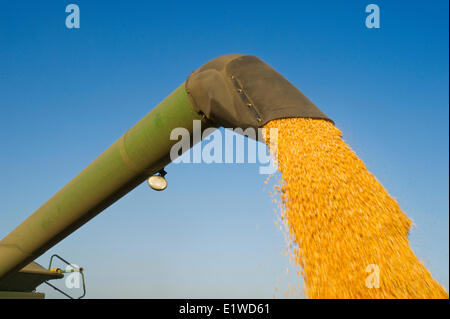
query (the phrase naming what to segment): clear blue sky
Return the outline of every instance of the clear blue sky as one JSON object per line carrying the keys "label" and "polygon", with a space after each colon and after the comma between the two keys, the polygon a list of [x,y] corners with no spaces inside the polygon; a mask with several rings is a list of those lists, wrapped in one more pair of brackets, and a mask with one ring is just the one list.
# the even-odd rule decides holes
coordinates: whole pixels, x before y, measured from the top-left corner
{"label": "clear blue sky", "polygon": [[[67,1],[6,1],[0,0],[0,131],[2,142],[0,162],[0,237],[5,236],[187,78],[189,73],[216,56],[229,53],[243,53],[257,55],[277,69],[334,120],[348,142],[416,224],[410,236],[412,248],[432,273],[449,290],[449,186],[448,1],[241,1],[214,2],[160,1],[74,1],[81,9],[81,28],[69,30],[65,26]],[[273,223],[277,217],[257,165],[186,164],[168,166],[169,188],[164,192],[156,193],[143,184],[38,259],[45,266],[51,253],[57,253],[86,268],[89,297],[268,297],[282,297],[289,284],[296,285],[300,280],[294,275],[285,275],[289,259],[281,254],[285,246],[283,234]],[[381,12],[381,29],[365,28],[365,6],[371,3],[379,4]],[[59,296],[45,288],[49,298]]]}

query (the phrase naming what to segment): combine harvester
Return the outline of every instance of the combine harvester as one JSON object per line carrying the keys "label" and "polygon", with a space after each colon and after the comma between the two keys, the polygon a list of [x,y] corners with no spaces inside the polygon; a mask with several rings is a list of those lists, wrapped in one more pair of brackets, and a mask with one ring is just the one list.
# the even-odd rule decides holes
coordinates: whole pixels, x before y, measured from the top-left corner
{"label": "combine harvester", "polygon": [[[192,146],[198,142],[193,135],[193,124],[195,120],[201,121],[202,129],[223,127],[228,128],[261,128],[271,120],[282,118],[295,117],[331,120],[297,89],[276,71],[257,57],[237,54],[232,54],[219,57],[210,61],[191,74],[186,81],[73,179],[8,235],[0,241],[0,298],[44,298],[45,294],[36,292],[36,288],[44,282],[52,286],[48,281],[63,278],[64,271],[51,268],[52,260],[47,270],[33,261],[148,178],[149,185],[160,191],[166,187],[164,168],[171,162],[170,154],[171,148],[178,141],[170,140],[170,134],[174,128],[185,128],[190,132]],[[65,263],[70,264],[57,255],[53,255]],[[83,273],[83,268],[71,270]]]}

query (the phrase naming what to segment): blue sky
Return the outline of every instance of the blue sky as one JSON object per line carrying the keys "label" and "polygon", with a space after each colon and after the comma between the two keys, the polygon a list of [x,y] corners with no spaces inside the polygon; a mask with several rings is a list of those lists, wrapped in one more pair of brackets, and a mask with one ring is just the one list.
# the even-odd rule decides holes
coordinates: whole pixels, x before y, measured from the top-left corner
{"label": "blue sky", "polygon": [[[0,0],[0,132],[2,140],[0,183],[0,237],[5,236],[186,79],[189,73],[216,56],[229,53],[256,54],[279,71],[334,120],[347,142],[416,224],[410,235],[411,247],[432,273],[448,290],[449,274],[449,188],[448,1],[398,1],[281,1],[272,2],[230,1],[226,2],[74,1],[81,10],[81,29],[67,29],[65,8],[69,1],[6,1]],[[156,193],[143,184],[38,259],[45,266],[51,253],[57,253],[86,268],[88,297],[164,298],[169,297],[282,297],[289,285],[296,286],[301,280],[285,273],[290,261],[281,253],[285,246],[283,233],[275,226],[274,208],[256,164],[238,165],[184,164],[167,167],[169,186],[165,192]],[[365,6],[375,2],[381,10],[381,29],[366,29]],[[59,296],[45,287],[49,297]]]}

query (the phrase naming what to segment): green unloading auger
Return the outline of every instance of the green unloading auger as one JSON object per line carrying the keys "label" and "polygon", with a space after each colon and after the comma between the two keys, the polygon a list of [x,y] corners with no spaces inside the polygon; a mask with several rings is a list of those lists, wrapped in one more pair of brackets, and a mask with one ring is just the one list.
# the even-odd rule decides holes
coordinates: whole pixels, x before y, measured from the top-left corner
{"label": "green unloading auger", "polygon": [[170,140],[171,131],[176,128],[186,128],[192,137],[194,120],[201,121],[203,130],[209,127],[243,128],[259,128],[274,118],[301,117],[331,120],[296,88],[276,71],[257,57],[237,54],[232,54],[213,59],[191,74],[187,80],[88,166],[0,242],[0,291],[19,289],[14,287],[14,277],[20,271],[49,249],[151,176],[161,171],[171,162],[170,153],[171,147],[178,141]]}

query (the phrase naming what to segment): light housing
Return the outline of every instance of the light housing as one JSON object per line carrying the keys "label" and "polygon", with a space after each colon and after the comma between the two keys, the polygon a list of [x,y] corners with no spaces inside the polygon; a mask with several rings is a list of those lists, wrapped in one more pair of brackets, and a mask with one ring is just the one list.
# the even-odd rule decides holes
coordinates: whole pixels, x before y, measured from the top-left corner
{"label": "light housing", "polygon": [[168,184],[166,179],[163,176],[159,175],[155,175],[150,177],[149,177],[147,181],[148,185],[153,189],[157,191],[161,191],[165,189],[166,189]]}

